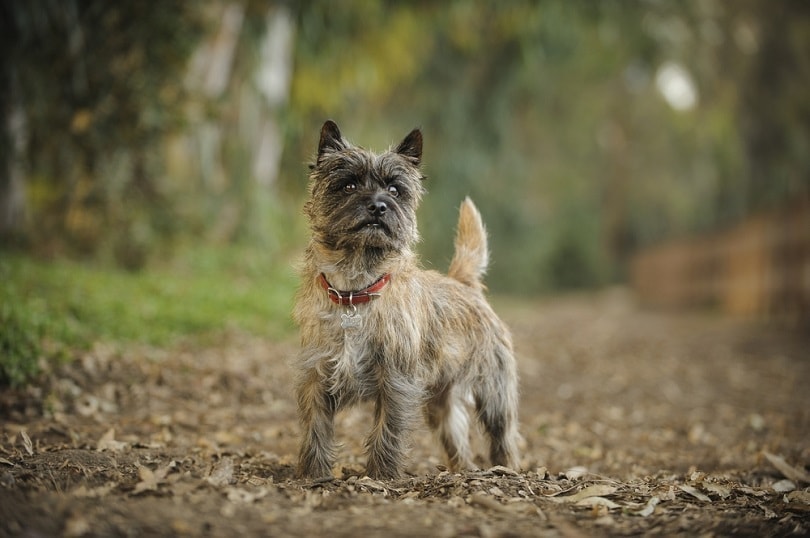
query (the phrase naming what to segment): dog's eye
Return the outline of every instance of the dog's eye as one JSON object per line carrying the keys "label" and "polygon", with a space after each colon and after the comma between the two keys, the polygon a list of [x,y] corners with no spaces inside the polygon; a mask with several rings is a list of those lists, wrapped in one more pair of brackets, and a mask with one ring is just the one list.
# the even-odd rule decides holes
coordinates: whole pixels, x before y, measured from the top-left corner
{"label": "dog's eye", "polygon": [[352,193],[356,191],[357,189],[357,184],[354,182],[349,182],[343,186],[343,191],[346,193]]}
{"label": "dog's eye", "polygon": [[387,188],[387,193],[393,197],[398,197],[399,195],[399,189],[394,185],[389,185]]}

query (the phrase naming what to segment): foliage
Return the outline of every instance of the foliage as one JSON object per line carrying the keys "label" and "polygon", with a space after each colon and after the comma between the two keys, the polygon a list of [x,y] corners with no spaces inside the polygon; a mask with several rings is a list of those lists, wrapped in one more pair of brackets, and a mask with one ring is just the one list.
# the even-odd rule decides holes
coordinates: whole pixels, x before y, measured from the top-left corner
{"label": "foliage", "polygon": [[41,353],[41,339],[44,334],[44,320],[31,310],[26,309],[9,299],[9,293],[4,291],[4,301],[0,307],[0,385],[20,385],[37,371],[37,362]]}
{"label": "foliage", "polygon": [[[32,250],[50,255],[74,254],[138,270],[191,238],[209,245],[247,243],[279,253],[300,244],[305,227],[300,215],[307,169],[322,121],[331,116],[355,142],[381,150],[416,126],[424,128],[427,199],[420,213],[426,264],[441,266],[449,261],[457,206],[469,194],[481,208],[492,239],[493,263],[488,283],[494,291],[519,293],[547,291],[563,286],[596,286],[622,278],[626,259],[637,247],[666,238],[725,226],[743,216],[810,193],[810,138],[807,95],[810,4],[802,0],[719,2],[638,2],[502,1],[395,2],[387,0],[348,0],[339,4],[317,1],[112,2],[67,0],[63,2],[6,3],[0,6],[0,87],[6,120],[24,110],[25,123],[0,143],[3,161],[13,160],[12,145],[24,139],[25,209],[29,217],[21,233]],[[288,12],[294,32],[294,64],[288,98],[269,105],[256,83],[272,13]],[[664,65],[675,66],[691,78],[695,99],[690,107],[673,107],[665,100],[658,79]],[[204,83],[217,56],[199,54],[226,41],[227,31],[237,33],[221,89],[207,92]],[[253,166],[265,145],[283,153],[277,180],[262,185]],[[0,197],[12,182],[0,166]],[[0,203],[0,234],[5,223]]]}
{"label": "foliage", "polygon": [[0,28],[3,53],[0,91],[4,98],[4,106],[25,111],[24,125],[12,136],[26,140],[28,150],[23,159],[27,174],[27,209],[36,224],[24,230],[30,243],[40,251],[95,254],[106,247],[122,266],[139,267],[156,237],[171,234],[177,223],[169,217],[171,201],[161,177],[162,164],[158,147],[167,131],[178,128],[184,121],[181,108],[185,93],[179,81],[191,47],[200,33],[199,10],[185,3],[155,1],[112,3],[101,0],[67,0],[63,2],[5,3]]}
{"label": "foliage", "polygon": [[[425,257],[433,264],[443,265],[450,257],[455,208],[466,193],[480,205],[492,237],[494,261],[489,282],[495,290],[521,292],[596,285],[622,277],[624,261],[636,247],[667,237],[717,227],[770,204],[810,192],[807,124],[798,120],[807,106],[806,92],[797,91],[810,77],[806,61],[807,7],[800,2],[767,3],[750,1],[731,8],[719,3],[601,2],[454,2],[406,5],[386,2],[345,2],[339,13],[316,1],[300,9],[300,37],[291,106],[296,119],[297,146],[313,148],[319,122],[333,116],[358,143],[384,146],[417,123],[425,129],[428,196],[422,212]],[[666,61],[683,67],[694,78],[699,100],[691,110],[674,110],[662,99],[655,82],[659,69]],[[757,132],[760,125],[790,133],[791,144],[761,143],[774,137]],[[292,163],[297,166],[306,154],[300,153]],[[406,24],[415,14],[419,24]]]}
{"label": "foliage", "polygon": [[229,330],[276,336],[289,332],[291,324],[289,316],[295,283],[291,264],[255,250],[234,247],[226,249],[195,249],[176,255],[171,263],[147,272],[136,273],[97,267],[63,260],[47,263],[15,255],[5,255],[0,261],[0,271],[4,284],[0,290],[0,348],[0,373],[5,382],[20,383],[36,372],[38,359],[62,356],[98,341],[133,342],[160,345],[185,337],[199,338]]}

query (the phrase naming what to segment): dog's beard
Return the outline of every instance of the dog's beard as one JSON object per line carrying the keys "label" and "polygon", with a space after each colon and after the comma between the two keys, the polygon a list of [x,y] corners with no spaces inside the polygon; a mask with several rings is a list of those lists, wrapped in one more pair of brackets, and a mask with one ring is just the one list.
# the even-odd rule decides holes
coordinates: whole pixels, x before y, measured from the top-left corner
{"label": "dog's beard", "polygon": [[330,218],[315,218],[313,224],[317,222],[321,224],[313,226],[315,240],[323,246],[331,250],[359,252],[368,249],[385,252],[394,252],[401,251],[417,240],[415,218],[410,215],[411,211],[398,204],[389,202],[387,212],[382,215],[371,215],[366,208],[367,203],[362,200],[344,208],[324,207],[315,210],[321,212],[320,217],[328,214]]}

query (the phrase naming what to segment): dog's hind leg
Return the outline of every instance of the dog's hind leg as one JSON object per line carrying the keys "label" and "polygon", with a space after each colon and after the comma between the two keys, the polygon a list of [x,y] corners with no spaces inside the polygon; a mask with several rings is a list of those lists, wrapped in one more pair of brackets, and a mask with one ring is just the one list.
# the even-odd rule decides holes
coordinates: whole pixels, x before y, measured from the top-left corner
{"label": "dog's hind leg", "polygon": [[424,408],[425,419],[431,429],[435,431],[445,452],[450,469],[454,471],[473,468],[469,439],[469,416],[463,395],[459,393],[459,387],[451,385],[445,385],[433,393],[427,401]]}
{"label": "dog's hind leg", "polygon": [[493,465],[500,465],[515,469],[519,467],[518,446],[519,435],[517,425],[518,388],[515,362],[510,349],[506,346],[497,345],[493,351],[494,367],[486,376],[481,376],[479,382],[474,385],[473,390],[477,415],[489,439],[490,460]]}

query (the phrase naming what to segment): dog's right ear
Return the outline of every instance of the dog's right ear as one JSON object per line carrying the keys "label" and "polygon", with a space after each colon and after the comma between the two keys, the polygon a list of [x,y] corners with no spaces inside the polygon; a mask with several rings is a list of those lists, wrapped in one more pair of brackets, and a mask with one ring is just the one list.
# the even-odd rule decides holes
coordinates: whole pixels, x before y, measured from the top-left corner
{"label": "dog's right ear", "polygon": [[338,151],[347,147],[345,142],[336,123],[331,120],[327,120],[321,128],[318,150],[318,162],[324,153]]}

